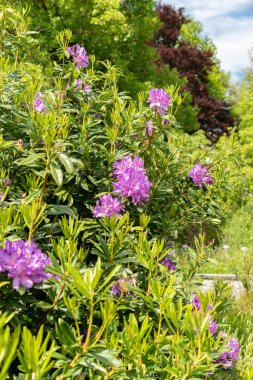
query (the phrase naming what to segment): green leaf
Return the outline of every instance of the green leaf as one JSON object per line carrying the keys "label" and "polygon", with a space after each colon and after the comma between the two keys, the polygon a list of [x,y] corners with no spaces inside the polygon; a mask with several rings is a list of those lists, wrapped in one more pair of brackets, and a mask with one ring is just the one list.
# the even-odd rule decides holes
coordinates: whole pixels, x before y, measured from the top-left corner
{"label": "green leaf", "polygon": [[59,318],[58,323],[60,331],[62,335],[63,340],[64,338],[64,343],[71,345],[75,344],[77,340],[76,339],[75,335],[72,329],[64,320]]}
{"label": "green leaf", "polygon": [[63,182],[63,173],[61,168],[59,164],[54,160],[52,160],[50,164],[50,170],[53,177],[58,186],[61,186]]}
{"label": "green leaf", "polygon": [[23,166],[34,167],[39,166],[39,165],[38,161],[44,158],[44,153],[35,153],[31,154],[27,157],[19,159],[13,162],[19,166]]}
{"label": "green leaf", "polygon": [[99,361],[106,365],[113,366],[120,366],[122,365],[121,361],[114,356],[113,353],[108,350],[103,350],[105,351],[97,352],[91,352],[90,355],[91,355]]}
{"label": "green leaf", "polygon": [[66,170],[69,174],[72,174],[74,171],[74,167],[72,162],[69,157],[65,154],[63,153],[59,153],[58,156],[61,162],[64,166]]}
{"label": "green leaf", "polygon": [[69,206],[61,205],[49,205],[50,208],[49,209],[47,212],[48,215],[62,215],[66,214],[72,217],[75,217],[75,213],[74,212]]}

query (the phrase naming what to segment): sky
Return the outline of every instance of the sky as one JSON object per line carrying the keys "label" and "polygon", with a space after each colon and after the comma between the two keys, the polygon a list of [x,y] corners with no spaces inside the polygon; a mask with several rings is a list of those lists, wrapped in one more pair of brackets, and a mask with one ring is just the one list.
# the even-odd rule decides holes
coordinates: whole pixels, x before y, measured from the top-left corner
{"label": "sky", "polygon": [[190,16],[202,23],[204,34],[211,38],[217,48],[217,55],[221,62],[222,69],[230,72],[232,81],[235,82],[241,79],[243,73],[243,69],[249,66],[249,51],[253,46],[253,0],[167,0],[162,2],[172,4],[177,8],[181,7],[185,8],[185,14]]}

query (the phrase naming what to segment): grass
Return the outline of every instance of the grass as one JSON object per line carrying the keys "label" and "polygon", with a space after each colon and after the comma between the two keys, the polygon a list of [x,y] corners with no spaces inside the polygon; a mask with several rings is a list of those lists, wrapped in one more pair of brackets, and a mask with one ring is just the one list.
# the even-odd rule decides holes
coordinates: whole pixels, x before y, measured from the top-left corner
{"label": "grass", "polygon": [[239,276],[246,275],[253,275],[253,200],[246,205],[235,212],[230,220],[224,228],[223,237],[223,242],[220,247],[212,251],[211,257],[211,261],[200,267],[198,271],[200,273],[220,273],[229,274],[227,273],[238,274]]}

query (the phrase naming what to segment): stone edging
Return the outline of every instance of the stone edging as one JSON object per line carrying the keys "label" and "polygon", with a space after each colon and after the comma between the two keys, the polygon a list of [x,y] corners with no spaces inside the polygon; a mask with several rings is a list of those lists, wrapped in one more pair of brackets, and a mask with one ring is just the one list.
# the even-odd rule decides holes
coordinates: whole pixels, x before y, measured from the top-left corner
{"label": "stone edging", "polygon": [[[196,276],[200,277],[204,280],[212,280],[212,281],[216,279],[221,279],[231,281],[240,281],[235,274],[196,274]],[[249,276],[250,279],[253,279],[253,276]]]}

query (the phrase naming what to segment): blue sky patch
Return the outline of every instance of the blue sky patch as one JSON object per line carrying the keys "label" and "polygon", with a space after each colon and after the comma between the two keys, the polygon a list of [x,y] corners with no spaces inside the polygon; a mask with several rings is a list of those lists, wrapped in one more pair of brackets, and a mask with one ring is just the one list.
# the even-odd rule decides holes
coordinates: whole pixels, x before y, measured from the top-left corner
{"label": "blue sky patch", "polygon": [[217,48],[217,55],[221,62],[221,67],[226,71],[230,72],[232,81],[235,82],[240,80],[244,70],[249,64],[249,51],[253,46],[253,0],[224,0],[220,1],[210,0],[164,0],[163,3],[173,4],[176,8],[182,7],[185,8],[185,14],[190,16],[202,23],[204,34],[208,35],[213,41]]}

